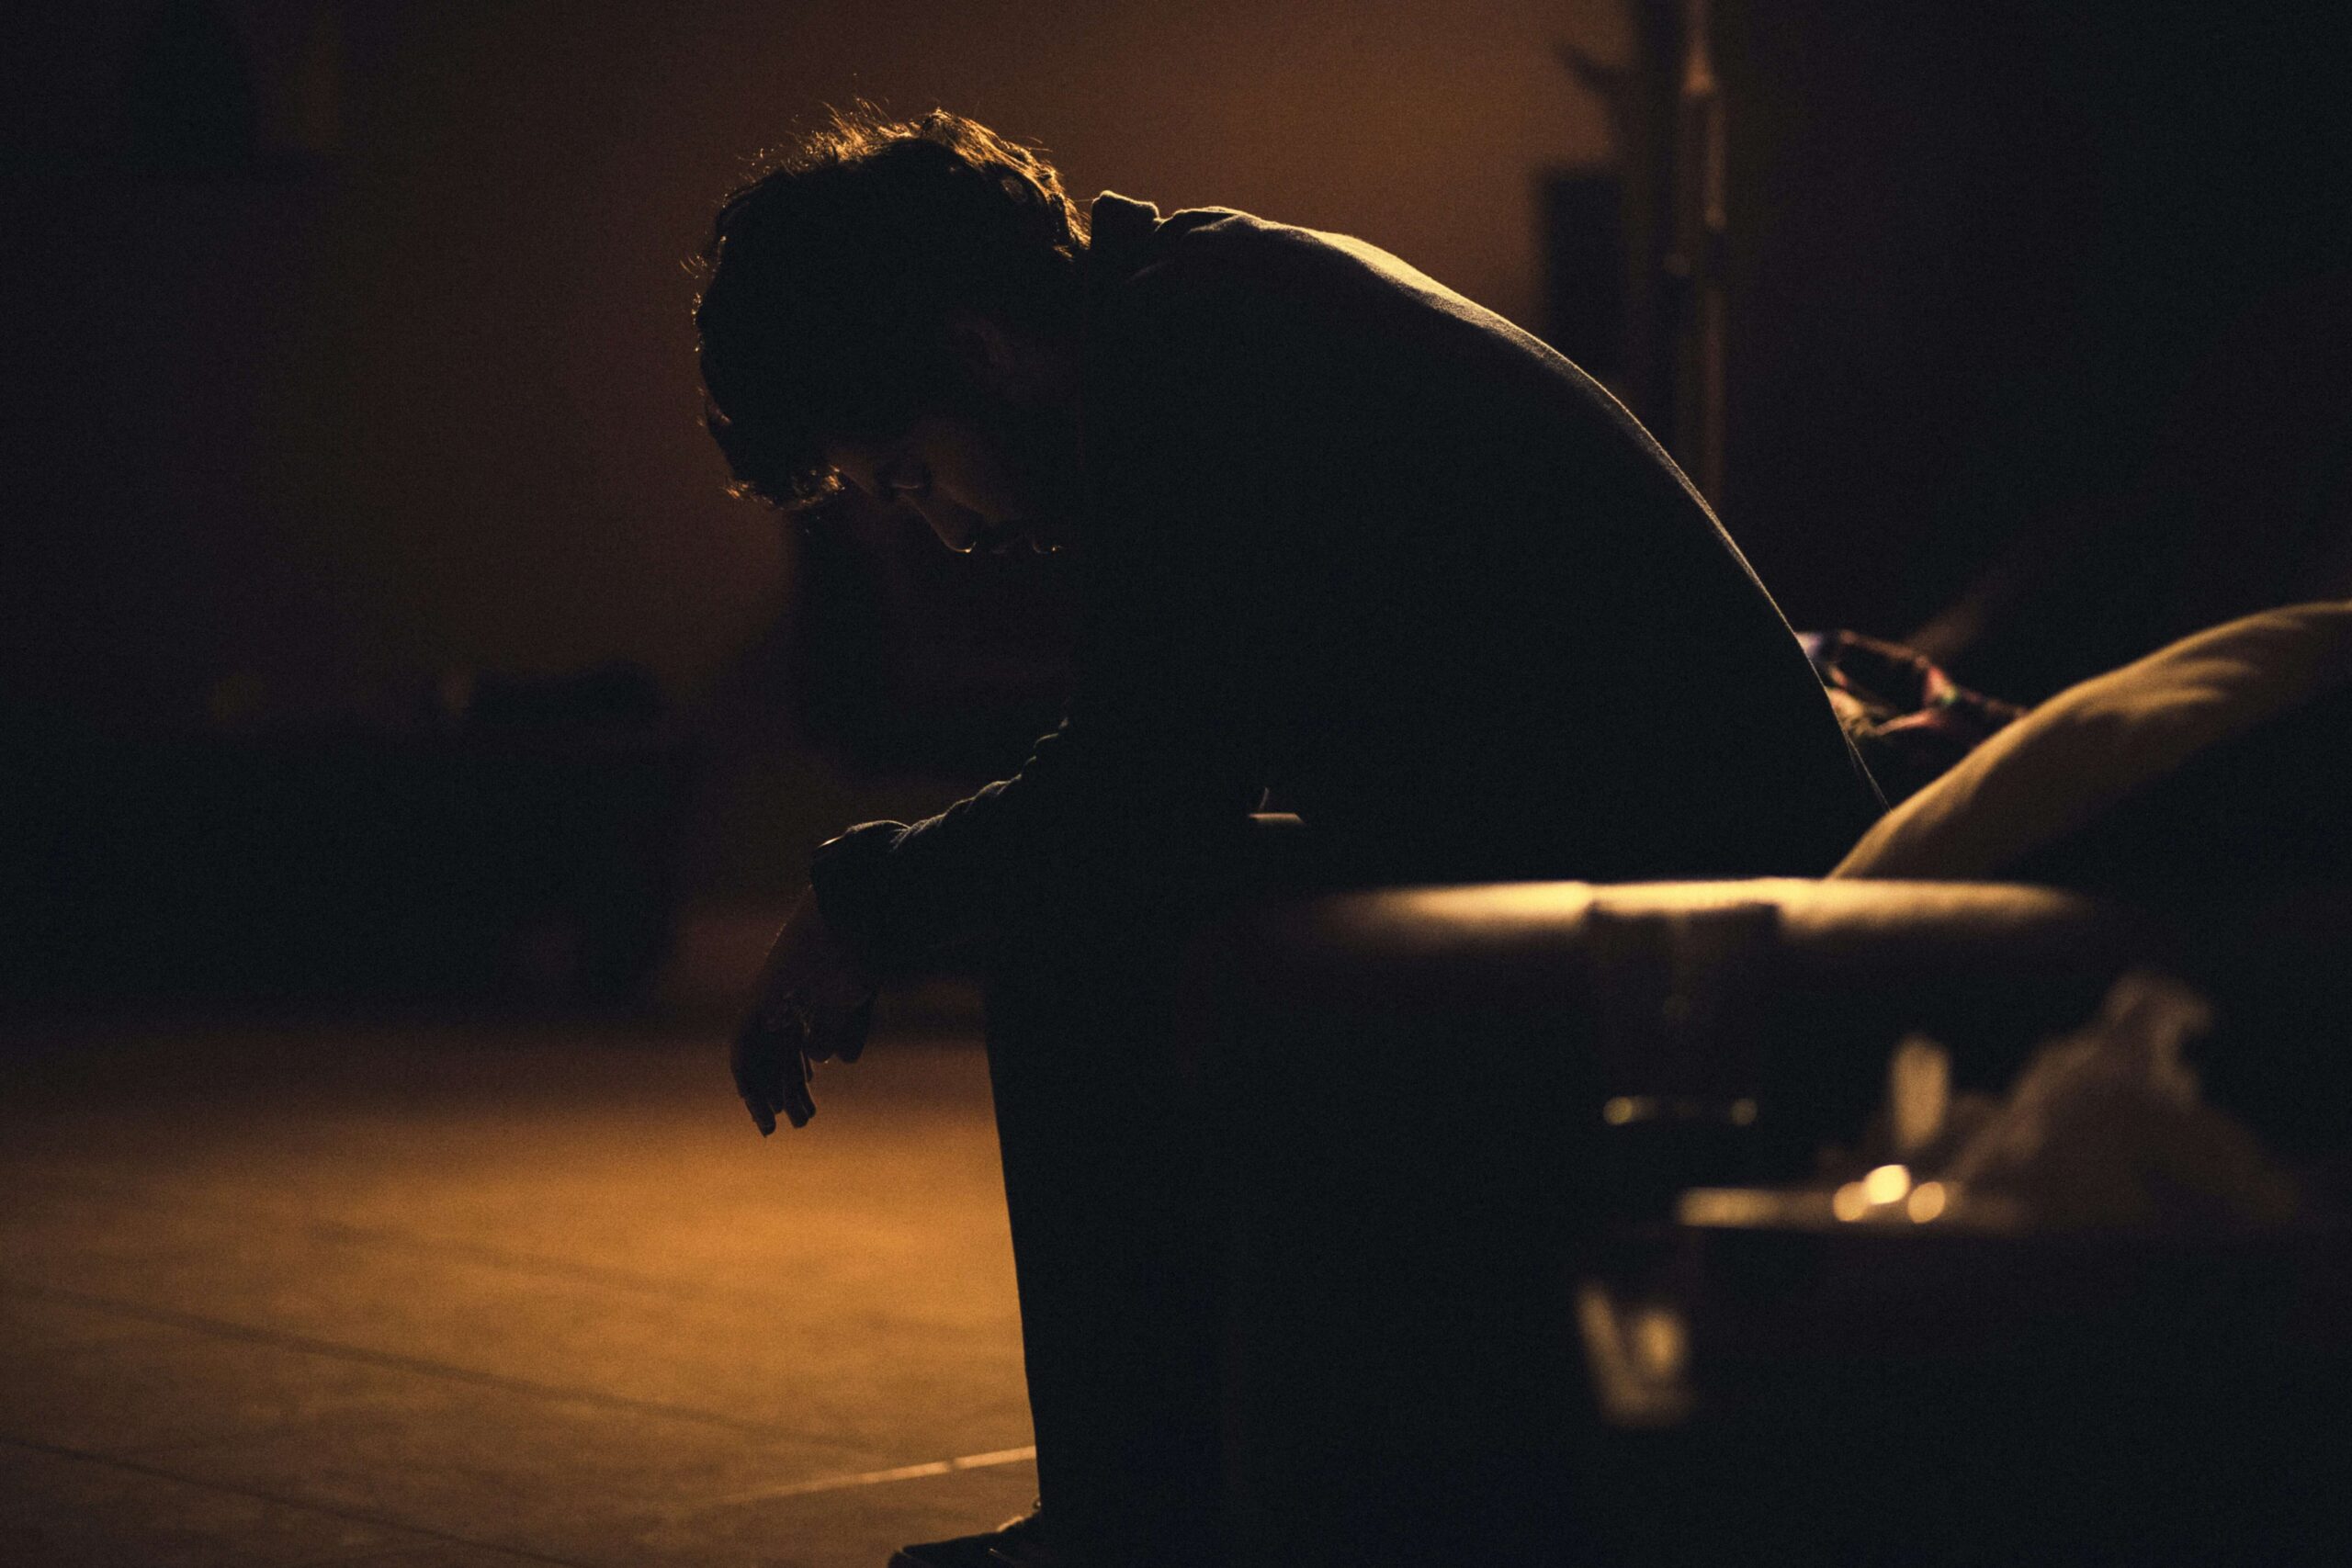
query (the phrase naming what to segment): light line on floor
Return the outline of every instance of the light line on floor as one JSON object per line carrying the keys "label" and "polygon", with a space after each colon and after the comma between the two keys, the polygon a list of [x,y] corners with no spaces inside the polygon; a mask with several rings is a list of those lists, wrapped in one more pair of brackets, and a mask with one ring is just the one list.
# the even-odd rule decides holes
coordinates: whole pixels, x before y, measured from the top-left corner
{"label": "light line on floor", "polygon": [[260,1224],[324,1244],[378,1248],[478,1263],[503,1269],[690,1301],[708,1300],[720,1293],[675,1280],[558,1258],[549,1258],[480,1244],[441,1240],[379,1226],[367,1226],[319,1216],[295,1206],[262,1202],[192,1200],[181,1192],[167,1192],[158,1184],[11,1172],[11,1181],[20,1187],[36,1187],[80,1200],[136,1203],[143,1213],[234,1218],[248,1234]]}
{"label": "light line on floor", "polygon": [[174,1310],[151,1306],[64,1288],[0,1278],[0,1293],[62,1303],[224,1338],[345,1360],[510,1392],[719,1427],[762,1438],[807,1440],[804,1431],[774,1423],[745,1419],[692,1406],[536,1381]]}
{"label": "light line on floor", "polygon": [[[134,1203],[146,1213],[233,1218],[250,1234],[261,1222],[278,1231],[323,1245],[387,1251],[469,1262],[513,1272],[627,1291],[691,1303],[719,1301],[773,1302],[773,1289],[715,1287],[480,1244],[417,1235],[388,1227],[367,1225],[320,1216],[296,1206],[189,1198],[159,1184],[54,1175],[19,1169],[6,1173],[12,1190],[35,1188],[77,1199]],[[884,1311],[870,1311],[867,1321],[887,1325],[910,1321]]]}
{"label": "light line on floor", "polygon": [[716,1508],[895,1482],[944,1475],[965,1471],[1007,1465],[1035,1460],[1036,1453],[1034,1445],[963,1456],[876,1471],[831,1476],[757,1489],[707,1501],[685,1511],[696,1513]]}
{"label": "light line on floor", "polygon": [[0,1436],[1,1444],[160,1479],[219,1495],[232,1495],[512,1557],[560,1568],[594,1568],[593,1564],[518,1547],[461,1535],[370,1511],[344,1507],[260,1489],[220,1483],[141,1461],[20,1437]]}

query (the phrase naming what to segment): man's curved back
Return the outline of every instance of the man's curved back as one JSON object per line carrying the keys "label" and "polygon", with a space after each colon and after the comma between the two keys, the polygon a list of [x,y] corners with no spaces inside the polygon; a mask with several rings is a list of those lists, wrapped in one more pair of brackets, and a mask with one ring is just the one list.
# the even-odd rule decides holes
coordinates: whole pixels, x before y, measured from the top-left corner
{"label": "man's curved back", "polygon": [[1097,201],[1089,272],[1093,312],[1084,402],[1097,576],[1111,604],[1097,640],[1113,663],[1136,649],[1178,695],[1167,716],[1182,727],[1243,732],[1282,804],[1344,841],[1358,874],[1374,879],[1572,875],[1595,879],[1820,871],[1838,859],[1880,807],[1788,626],[1703,502],[1664,452],[1601,386],[1532,336],[1366,243],[1211,209],[1171,216],[1109,195]]}

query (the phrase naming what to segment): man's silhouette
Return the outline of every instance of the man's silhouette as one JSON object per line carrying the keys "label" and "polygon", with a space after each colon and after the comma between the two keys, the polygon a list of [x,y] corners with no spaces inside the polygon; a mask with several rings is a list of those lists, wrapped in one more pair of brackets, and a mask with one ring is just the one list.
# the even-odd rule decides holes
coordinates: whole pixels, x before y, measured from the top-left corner
{"label": "man's silhouette", "polygon": [[902,1562],[1200,1562],[1216,1557],[1215,1304],[1197,1096],[1170,1040],[1176,951],[1188,926],[1250,881],[1249,814],[1268,805],[1304,820],[1295,852],[1326,883],[1818,874],[1848,848],[1880,806],[1786,624],[1707,506],[1659,446],[1603,389],[1537,339],[1366,243],[1212,208],[1172,214],[1111,194],[1081,214],[1035,154],[944,111],[904,124],[846,116],[793,148],[719,212],[697,317],[711,426],[745,492],[817,511],[845,488],[913,506],[954,550],[1069,549],[1081,572],[1088,615],[1067,717],[1019,773],[921,824],[867,823],[827,845],[773,953],[733,1066],[762,1131],[810,1114],[803,1058],[855,1054],[875,976],[962,940],[982,942],[991,968],[989,1033],[1039,1456],[1041,1515],[1009,1533],[908,1550]]}

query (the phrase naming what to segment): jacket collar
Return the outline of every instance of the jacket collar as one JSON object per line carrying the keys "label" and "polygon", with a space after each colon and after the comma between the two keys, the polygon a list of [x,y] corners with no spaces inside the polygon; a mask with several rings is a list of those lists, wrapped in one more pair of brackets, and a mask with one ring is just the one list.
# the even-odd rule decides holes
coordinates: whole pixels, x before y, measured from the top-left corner
{"label": "jacket collar", "polygon": [[1127,278],[1148,265],[1148,244],[1162,220],[1156,206],[1106,191],[1096,197],[1091,208],[1091,237],[1086,271],[1090,287],[1098,290]]}

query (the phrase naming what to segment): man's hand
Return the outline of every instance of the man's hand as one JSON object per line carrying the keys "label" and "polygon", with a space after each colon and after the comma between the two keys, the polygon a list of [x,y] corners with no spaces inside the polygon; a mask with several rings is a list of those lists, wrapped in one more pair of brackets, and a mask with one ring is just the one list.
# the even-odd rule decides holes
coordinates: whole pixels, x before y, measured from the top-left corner
{"label": "man's hand", "polygon": [[812,894],[804,892],[775,940],[763,966],[754,1004],[732,1044],[731,1067],[738,1092],[763,1135],[773,1134],[779,1112],[797,1128],[815,1112],[808,1088],[810,1064],[835,1056],[854,1062],[863,1050],[876,987],[854,954],[827,929]]}

